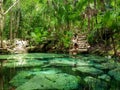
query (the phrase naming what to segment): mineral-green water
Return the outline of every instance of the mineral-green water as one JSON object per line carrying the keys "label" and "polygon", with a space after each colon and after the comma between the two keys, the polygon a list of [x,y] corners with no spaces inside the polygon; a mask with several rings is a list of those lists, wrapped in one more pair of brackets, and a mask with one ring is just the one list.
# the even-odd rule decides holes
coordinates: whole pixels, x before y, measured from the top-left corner
{"label": "mineral-green water", "polygon": [[59,54],[41,53],[30,53],[28,54],[20,54],[4,55],[0,55],[0,60],[1,64],[0,69],[0,90],[48,90],[48,89],[55,90],[55,89],[60,90],[108,90],[119,90],[120,88],[120,63],[116,62],[114,59],[110,58],[93,55],[84,54],[84,55],[71,56],[63,54]]}

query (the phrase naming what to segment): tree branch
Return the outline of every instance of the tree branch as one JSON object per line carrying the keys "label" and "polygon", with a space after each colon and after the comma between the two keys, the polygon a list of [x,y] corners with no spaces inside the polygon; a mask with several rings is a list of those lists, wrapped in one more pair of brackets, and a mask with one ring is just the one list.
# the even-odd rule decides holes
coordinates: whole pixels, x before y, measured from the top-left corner
{"label": "tree branch", "polygon": [[5,11],[4,14],[4,15],[8,13],[18,2],[20,0],[17,0],[13,5],[8,8],[9,9]]}

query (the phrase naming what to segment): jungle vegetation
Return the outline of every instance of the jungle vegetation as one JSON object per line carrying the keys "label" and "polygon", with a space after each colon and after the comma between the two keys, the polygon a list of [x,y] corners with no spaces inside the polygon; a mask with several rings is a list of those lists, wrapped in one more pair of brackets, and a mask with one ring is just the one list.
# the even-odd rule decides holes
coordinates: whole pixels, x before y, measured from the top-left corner
{"label": "jungle vegetation", "polygon": [[41,45],[45,45],[42,48],[49,50],[52,49],[50,48],[55,49],[56,53],[58,51],[66,51],[69,49],[71,41],[71,37],[72,37],[74,33],[85,33],[87,36],[88,41],[92,47],[97,47],[98,44],[100,46],[106,49],[104,50],[107,52],[110,50],[108,49],[113,50],[115,56],[120,49],[120,0],[0,0],[0,30],[1,47],[3,47],[2,43],[4,39],[5,40],[13,40],[16,38],[24,39],[25,40],[29,40],[30,44],[30,45],[35,46],[41,47]]}

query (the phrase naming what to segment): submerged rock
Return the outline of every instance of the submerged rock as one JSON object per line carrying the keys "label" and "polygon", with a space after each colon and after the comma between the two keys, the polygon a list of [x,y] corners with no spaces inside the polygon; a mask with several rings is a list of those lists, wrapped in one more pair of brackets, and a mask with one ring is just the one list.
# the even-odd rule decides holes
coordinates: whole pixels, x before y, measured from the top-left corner
{"label": "submerged rock", "polygon": [[115,69],[108,72],[109,75],[113,77],[114,77],[114,79],[120,82],[120,68],[119,67]]}
{"label": "submerged rock", "polygon": [[55,66],[73,66],[77,63],[75,61],[63,60],[51,60],[50,63],[50,65]]}
{"label": "submerged rock", "polygon": [[41,90],[46,90],[50,89],[53,90],[57,89],[62,90],[68,90],[77,89],[79,84],[78,85],[79,80],[74,76],[62,73],[58,74],[40,74],[36,76],[35,76],[27,82],[16,89],[17,90],[39,90],[43,89]]}
{"label": "submerged rock", "polygon": [[94,66],[94,63],[90,61],[77,60],[76,62],[76,66],[79,67],[83,66],[83,67],[87,66],[87,67],[91,66],[89,67]]}
{"label": "submerged rock", "polygon": [[18,68],[22,67],[20,68],[29,67],[35,67],[44,65],[44,63],[38,60],[36,60],[30,59],[32,60],[27,59],[23,59],[18,57],[20,59],[16,60],[7,60],[3,65],[4,67],[11,68]]}
{"label": "submerged rock", "polygon": [[29,72],[27,72],[23,71],[19,73],[14,77],[13,78],[9,83],[11,84],[11,86],[17,87],[28,81],[28,80],[34,76],[34,74],[32,74]]}
{"label": "submerged rock", "polygon": [[95,67],[103,70],[110,70],[116,68],[117,64],[116,66],[116,63],[112,63],[108,62],[106,63],[98,64],[94,64]]}
{"label": "submerged rock", "polygon": [[38,75],[42,74],[40,75],[47,74],[53,74],[61,72],[60,70],[48,68],[50,69],[42,71],[38,68],[35,68],[37,69],[33,69],[28,71],[23,71],[19,72],[16,76],[14,76],[10,82],[9,82],[11,86],[17,87],[23,84],[28,81],[32,78],[37,75]]}
{"label": "submerged rock", "polygon": [[[10,87],[15,87],[16,89],[14,90],[46,90],[50,89],[53,90],[57,89],[64,90],[73,90],[71,89],[77,90],[77,89],[81,90],[85,89],[86,90],[90,89],[91,90],[119,90],[120,74],[120,64],[113,61],[106,61],[106,59],[98,57],[88,56],[82,56],[71,58],[66,55],[62,54],[56,54],[32,53],[26,54],[28,53],[25,54],[20,54],[4,55],[0,55],[0,59],[2,60],[6,60],[3,63],[3,67],[6,67],[7,67],[8,71],[10,67],[10,71],[11,70],[14,68],[18,68],[16,69],[15,69],[17,73],[9,83]],[[11,71],[10,75],[13,75]],[[107,87],[110,86],[109,88]]]}
{"label": "submerged rock", "polygon": [[93,67],[79,67],[71,69],[74,71],[80,72],[79,73],[92,75],[98,75],[103,74],[103,71],[95,68]]}
{"label": "submerged rock", "polygon": [[105,82],[90,76],[87,76],[84,80],[87,85],[88,87],[89,85],[90,90],[107,90],[107,83]]}
{"label": "submerged rock", "polygon": [[50,61],[50,65],[55,66],[78,66],[76,67],[83,66],[94,66],[94,63],[92,63],[88,61],[84,61],[80,59],[75,58],[71,59],[67,58],[69,59],[63,58],[58,58],[54,60],[52,60]]}
{"label": "submerged rock", "polygon": [[89,54],[80,58],[85,61],[91,61],[95,63],[104,63],[108,61],[109,60],[105,58],[100,56],[94,55],[89,55]]}
{"label": "submerged rock", "polygon": [[112,78],[108,75],[106,74],[102,74],[104,75],[98,76],[99,79],[109,82],[111,79]]}

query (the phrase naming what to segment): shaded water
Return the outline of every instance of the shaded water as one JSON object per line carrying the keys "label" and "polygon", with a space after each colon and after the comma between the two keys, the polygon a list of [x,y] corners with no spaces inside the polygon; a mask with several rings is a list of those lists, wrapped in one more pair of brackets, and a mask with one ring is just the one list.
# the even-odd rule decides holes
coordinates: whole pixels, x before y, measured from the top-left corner
{"label": "shaded water", "polygon": [[[114,60],[94,55],[79,55],[75,57],[72,57],[68,55],[61,54],[57,54],[39,53],[32,53],[28,54],[23,54],[5,55],[0,55],[0,60],[1,64],[0,69],[0,90],[20,90],[19,87],[21,88],[22,85],[25,86],[24,84],[30,80],[37,75],[41,75],[41,74],[45,75],[63,74],[71,75],[75,77],[80,81],[75,83],[78,83],[76,87],[75,87],[72,89],[85,90],[119,90],[120,88],[119,83],[120,85],[120,73],[117,73],[118,77],[113,74],[111,74],[113,69],[114,70],[117,69],[117,72],[120,72],[119,67],[120,69],[120,67],[119,63],[114,62]],[[32,90],[41,90],[39,89],[29,89]],[[46,87],[49,89],[56,89],[54,88],[50,88]],[[66,88],[68,89],[72,88],[70,86],[70,88]]]}

